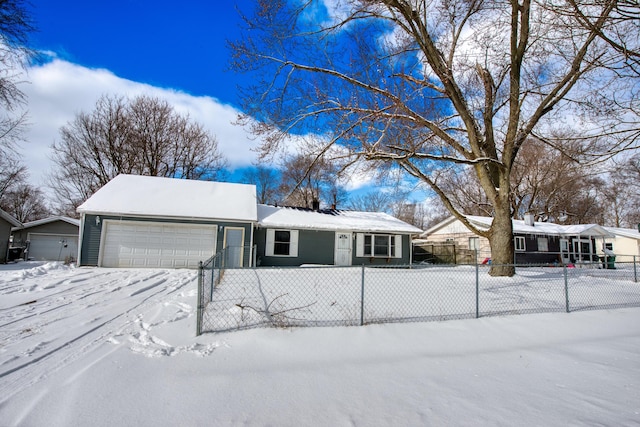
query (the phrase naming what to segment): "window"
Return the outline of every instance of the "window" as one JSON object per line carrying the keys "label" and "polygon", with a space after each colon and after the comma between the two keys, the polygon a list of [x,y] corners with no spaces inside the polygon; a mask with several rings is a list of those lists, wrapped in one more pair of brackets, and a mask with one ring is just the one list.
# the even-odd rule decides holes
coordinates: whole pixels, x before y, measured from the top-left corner
{"label": "window", "polygon": [[549,239],[540,237],[540,238],[537,239],[538,247],[538,251],[544,252],[548,252],[548,240]]}
{"label": "window", "polygon": [[291,231],[276,230],[274,233],[274,255],[283,255],[288,256],[290,253]]}
{"label": "window", "polygon": [[265,255],[269,256],[298,257],[298,230],[283,230],[267,229]]}
{"label": "window", "polygon": [[356,254],[359,257],[374,257],[397,258],[401,257],[402,236],[398,235],[365,234],[364,234],[359,233],[356,238],[357,247]]}
{"label": "window", "polygon": [[525,242],[525,238],[522,236],[517,236],[514,238],[515,246],[515,250],[518,251],[525,251],[526,249]]}
{"label": "window", "polygon": [[477,237],[470,237],[469,240],[469,249],[472,250],[478,251],[479,249],[479,238]]}

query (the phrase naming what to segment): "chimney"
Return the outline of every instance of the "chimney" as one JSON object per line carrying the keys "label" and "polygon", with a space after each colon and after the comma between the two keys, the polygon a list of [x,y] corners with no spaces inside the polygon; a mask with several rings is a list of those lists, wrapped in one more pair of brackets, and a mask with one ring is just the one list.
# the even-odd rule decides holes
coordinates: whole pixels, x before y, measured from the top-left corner
{"label": "chimney", "polygon": [[530,213],[528,213],[524,215],[524,221],[525,225],[532,226],[534,226],[535,221],[534,220],[534,215]]}
{"label": "chimney", "polygon": [[318,199],[313,199],[312,204],[312,209],[315,211],[319,211],[320,205],[320,203]]}

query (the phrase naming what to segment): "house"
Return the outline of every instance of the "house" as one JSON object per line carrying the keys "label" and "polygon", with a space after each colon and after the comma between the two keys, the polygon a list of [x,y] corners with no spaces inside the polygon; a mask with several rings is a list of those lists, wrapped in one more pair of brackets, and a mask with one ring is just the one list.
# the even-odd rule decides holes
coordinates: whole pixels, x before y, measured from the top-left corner
{"label": "house", "polygon": [[332,209],[312,209],[258,205],[258,223],[255,236],[257,251],[257,264],[261,266],[299,266],[305,264],[340,265],[406,265],[411,263],[411,235],[423,231],[385,213],[348,211]]}
{"label": "house", "polygon": [[638,229],[619,228],[609,227],[604,228],[614,236],[605,239],[605,246],[616,255],[616,261],[621,262],[634,262],[634,256],[637,261],[640,261],[640,224]]}
{"label": "house", "polygon": [[[532,216],[527,216],[526,220],[512,220],[514,237],[515,253],[515,263],[595,263],[600,261],[600,257],[604,255],[605,239],[612,238],[613,234],[597,224],[573,225],[565,225],[543,222],[534,222]],[[490,247],[487,239],[474,234],[459,220],[452,216],[427,230],[420,236],[421,241],[444,243],[453,243],[465,249],[477,250],[479,255],[477,261],[482,262],[486,257],[490,258]],[[478,228],[486,230],[490,227],[493,219],[489,217],[475,216],[465,216],[469,221]]]}
{"label": "house", "polygon": [[422,231],[384,213],[278,207],[257,204],[255,186],[251,185],[128,175],[119,175],[99,190],[77,209],[81,215],[79,261],[80,266],[192,268],[224,249],[226,266],[298,266],[304,264],[345,265],[406,264],[411,263],[411,235]]}
{"label": "house", "polygon": [[78,252],[78,240],[80,220],[62,216],[55,216],[39,220],[28,222],[16,227],[12,227],[13,239],[12,246],[22,248],[24,259],[35,260],[61,261],[68,260],[76,260]]}
{"label": "house", "polygon": [[250,185],[131,175],[119,175],[99,190],[77,209],[81,216],[79,266],[194,268],[220,250],[227,247],[235,248],[233,256],[229,260],[233,265],[248,266],[252,261],[253,230],[257,220],[257,210],[255,186]]}
{"label": "house", "polygon": [[17,227],[21,225],[19,221],[12,216],[5,212],[4,210],[0,209],[0,263],[6,263],[8,259],[8,253],[10,244],[11,234],[12,227]]}

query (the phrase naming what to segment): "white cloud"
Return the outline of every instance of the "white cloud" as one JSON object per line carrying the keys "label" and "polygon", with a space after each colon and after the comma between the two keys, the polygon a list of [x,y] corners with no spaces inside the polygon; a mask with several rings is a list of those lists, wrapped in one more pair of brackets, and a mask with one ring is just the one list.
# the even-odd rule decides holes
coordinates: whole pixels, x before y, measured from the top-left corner
{"label": "white cloud", "polygon": [[217,137],[220,148],[229,161],[231,168],[249,166],[256,156],[250,149],[258,144],[242,127],[233,124],[239,111],[233,107],[211,97],[193,96],[176,90],[161,88],[121,78],[104,69],[91,69],[58,59],[45,64],[31,67],[28,74],[29,84],[25,84],[23,89],[28,98],[28,106],[30,126],[25,136],[27,140],[22,149],[23,160],[29,169],[32,185],[45,185],[46,175],[54,166],[50,159],[52,143],[59,139],[59,129],[81,111],[91,111],[99,97],[104,94],[132,97],[143,94],[165,99],[181,114],[188,113],[192,120],[199,122],[208,130]]}

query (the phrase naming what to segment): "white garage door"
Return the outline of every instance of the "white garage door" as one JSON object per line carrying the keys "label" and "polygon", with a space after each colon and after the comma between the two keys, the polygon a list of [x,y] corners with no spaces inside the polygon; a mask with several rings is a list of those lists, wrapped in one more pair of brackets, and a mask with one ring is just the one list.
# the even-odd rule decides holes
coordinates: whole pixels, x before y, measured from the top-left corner
{"label": "white garage door", "polygon": [[39,234],[30,233],[28,237],[30,242],[28,256],[29,259],[38,260],[61,261],[71,258],[76,259],[78,252],[78,237],[74,236]]}
{"label": "white garage door", "polygon": [[148,267],[177,268],[196,268],[199,261],[204,261],[214,254],[216,240],[217,226],[211,225],[168,224],[137,222],[104,221],[101,254],[101,265],[107,267]]}

